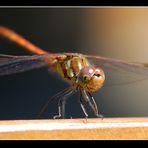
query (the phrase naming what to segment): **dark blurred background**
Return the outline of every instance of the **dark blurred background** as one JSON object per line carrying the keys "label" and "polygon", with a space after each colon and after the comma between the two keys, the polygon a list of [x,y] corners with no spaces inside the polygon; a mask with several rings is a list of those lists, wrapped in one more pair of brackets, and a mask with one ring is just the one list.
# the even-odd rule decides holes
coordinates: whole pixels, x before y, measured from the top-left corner
{"label": "dark blurred background", "polygon": [[[80,52],[86,54],[92,54],[131,61],[148,62],[148,8],[0,8],[0,25],[6,26],[12,29],[43,49],[50,52]],[[6,76],[0,76],[0,119],[37,119],[37,116],[45,103],[54,95],[69,86],[56,75],[48,72],[46,68],[40,68],[42,69],[32,70],[27,72]],[[147,108],[148,104],[148,80],[140,81],[126,85],[121,85],[109,87],[105,86],[95,93],[93,95],[98,105],[100,113],[107,117],[125,117],[148,116],[148,110]],[[0,39],[0,54],[23,55],[32,55],[20,47],[4,39]],[[75,95],[69,99],[66,105],[67,118],[73,118],[84,117],[84,116],[78,102],[78,95]],[[58,113],[57,103],[58,99],[49,104],[48,108],[40,118],[51,118]],[[88,111],[90,116],[88,117],[94,117],[91,111]]]}

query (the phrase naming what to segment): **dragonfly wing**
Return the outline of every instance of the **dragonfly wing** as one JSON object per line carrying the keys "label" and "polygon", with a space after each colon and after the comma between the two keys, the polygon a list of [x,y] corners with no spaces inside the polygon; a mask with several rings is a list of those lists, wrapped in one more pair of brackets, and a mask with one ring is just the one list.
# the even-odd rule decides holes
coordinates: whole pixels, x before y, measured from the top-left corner
{"label": "dragonfly wing", "polygon": [[113,85],[124,84],[136,82],[140,80],[148,79],[148,64],[144,63],[127,62],[125,61],[109,58],[98,56],[88,55],[84,55],[91,61],[89,62],[93,62],[96,66],[98,66],[102,67],[106,75],[106,81],[107,85]]}
{"label": "dragonfly wing", "polygon": [[44,60],[44,56],[46,55],[41,55],[25,56],[14,56],[4,55],[0,55],[0,75],[8,75],[16,73],[22,72],[33,69],[38,68],[45,66],[47,66],[47,64]]}

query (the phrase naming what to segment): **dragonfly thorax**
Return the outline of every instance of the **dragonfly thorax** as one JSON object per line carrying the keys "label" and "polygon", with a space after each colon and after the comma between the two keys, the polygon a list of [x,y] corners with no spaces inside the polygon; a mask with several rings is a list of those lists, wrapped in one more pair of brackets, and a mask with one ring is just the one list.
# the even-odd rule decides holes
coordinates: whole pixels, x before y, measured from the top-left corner
{"label": "dragonfly thorax", "polygon": [[63,60],[57,62],[56,65],[56,70],[60,75],[74,86],[77,88],[82,89],[84,89],[89,92],[93,92],[98,90],[98,89],[102,87],[103,83],[104,83],[105,77],[103,70],[99,67],[97,67],[91,66],[87,59],[83,56],[74,55],[72,56],[68,56]]}
{"label": "dragonfly thorax", "polygon": [[73,56],[75,55],[69,56],[71,55],[65,57],[67,58],[59,60],[58,61],[55,65],[55,67],[54,67],[59,74],[64,78],[68,80],[71,80],[77,76],[75,75],[78,75],[81,69],[84,67],[89,65],[89,63],[85,57],[83,56],[82,58],[79,54],[79,56],[77,55]]}

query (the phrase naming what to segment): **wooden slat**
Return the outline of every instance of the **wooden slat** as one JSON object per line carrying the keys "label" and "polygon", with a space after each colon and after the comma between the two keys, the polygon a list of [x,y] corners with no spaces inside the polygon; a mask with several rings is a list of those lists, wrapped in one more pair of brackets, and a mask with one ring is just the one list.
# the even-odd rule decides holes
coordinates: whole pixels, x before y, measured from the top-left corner
{"label": "wooden slat", "polygon": [[53,119],[45,120],[6,120],[0,121],[0,139],[30,139],[28,140],[35,139],[67,139],[148,139],[148,118],[108,118],[100,119],[97,118],[93,119],[65,119],[51,120]]}

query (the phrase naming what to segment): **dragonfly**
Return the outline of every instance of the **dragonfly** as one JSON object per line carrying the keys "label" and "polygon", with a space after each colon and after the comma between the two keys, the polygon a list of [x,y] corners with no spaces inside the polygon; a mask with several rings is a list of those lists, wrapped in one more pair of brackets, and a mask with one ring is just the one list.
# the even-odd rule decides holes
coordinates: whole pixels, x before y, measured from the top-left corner
{"label": "dragonfly", "polygon": [[[119,79],[120,80],[124,78],[125,83],[131,82],[138,81],[136,80],[144,79],[148,77],[148,63],[129,62],[122,60],[93,55],[90,55],[78,53],[50,53],[38,47],[14,31],[4,26],[0,26],[0,36],[10,41],[15,43],[34,55],[20,56],[0,54],[0,76],[8,75],[23,72],[30,70],[39,68],[44,67],[59,74],[67,83],[71,86],[67,88],[58,93],[50,99],[59,98],[58,103],[58,114],[53,117],[54,119],[65,118],[65,106],[67,99],[77,92],[79,93],[79,100],[80,106],[86,118],[88,117],[88,112],[87,114],[86,106],[90,107],[96,117],[104,117],[99,113],[97,105],[94,98],[93,99],[92,93],[97,91],[102,88],[107,80],[113,79],[112,83],[119,82],[114,80]],[[47,103],[42,109],[41,114],[47,107]],[[121,76],[117,77],[116,73],[120,72]],[[97,63],[93,65],[91,62]]]}

